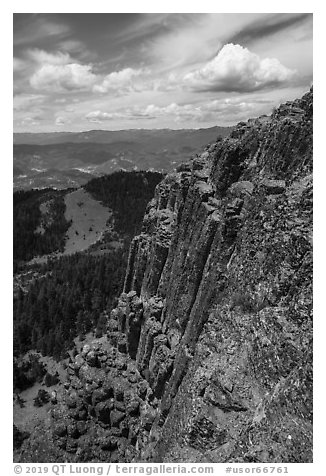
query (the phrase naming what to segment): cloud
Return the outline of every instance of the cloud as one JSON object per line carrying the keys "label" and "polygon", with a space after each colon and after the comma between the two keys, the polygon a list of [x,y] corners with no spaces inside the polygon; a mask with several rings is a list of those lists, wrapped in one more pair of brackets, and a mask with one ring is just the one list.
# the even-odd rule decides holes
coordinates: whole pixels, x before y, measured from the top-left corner
{"label": "cloud", "polygon": [[266,109],[266,105],[268,105],[270,101],[257,101],[243,100],[239,98],[227,98],[225,99],[220,99],[198,105],[192,104],[185,104],[181,105],[174,103],[172,103],[164,107],[160,107],[153,105],[148,105],[145,109],[138,111],[138,115],[147,117],[156,118],[166,116],[177,122],[196,121],[201,122],[216,121],[217,124],[221,119],[236,122],[242,119],[248,118],[251,113],[256,112],[261,108]]}
{"label": "cloud", "polygon": [[102,123],[100,122],[110,121],[118,119],[123,119],[136,120],[141,118],[144,119],[152,119],[161,116],[174,115],[179,110],[189,106],[178,106],[175,102],[165,107],[156,106],[152,104],[142,108],[137,106],[130,108],[123,109],[119,111],[110,113],[98,110],[90,112],[84,117],[90,122]]}
{"label": "cloud", "polygon": [[117,92],[121,93],[135,90],[137,87],[135,80],[142,75],[146,74],[146,71],[142,69],[125,68],[125,69],[111,73],[106,76],[105,77],[100,84],[95,84],[92,91],[102,93],[113,92]]}
{"label": "cloud", "polygon": [[30,79],[30,84],[34,89],[45,90],[52,92],[64,92],[76,90],[77,91],[87,90],[102,94],[109,93],[113,93],[116,95],[122,95],[133,91],[142,90],[147,87],[143,79],[150,73],[145,69],[134,69],[129,67],[121,70],[112,72],[105,76],[94,73],[92,64],[83,64],[72,58],[68,52],[58,52],[52,53],[38,49],[31,49],[27,51],[26,56],[34,65],[34,71]]}
{"label": "cloud", "polygon": [[246,120],[250,117],[256,117],[265,114],[269,114],[272,108],[273,102],[267,99],[262,99],[248,96],[244,99],[241,97],[236,97],[219,99],[203,105],[202,109],[203,115],[201,121],[214,121],[217,123],[234,124],[242,120]]}
{"label": "cloud", "polygon": [[55,121],[55,125],[60,126],[65,125],[66,121],[65,118],[61,117],[63,116],[58,116]]}
{"label": "cloud", "polygon": [[34,72],[30,78],[30,84],[34,89],[55,92],[63,92],[77,90],[77,91],[91,89],[97,78],[93,72],[91,64],[80,64],[69,55],[69,53],[60,51],[52,53],[39,49],[30,49],[26,52],[26,56],[34,65]]}
{"label": "cloud", "polygon": [[74,39],[70,38],[62,41],[57,44],[57,48],[61,51],[63,51],[76,57],[81,61],[89,62],[91,61],[98,60],[98,56],[96,52],[89,50],[85,43],[81,41]]}
{"label": "cloud", "polygon": [[69,34],[70,30],[67,24],[57,22],[53,20],[53,14],[47,17],[41,14],[28,14],[14,13],[14,46],[26,46],[45,39],[63,38]]}
{"label": "cloud", "polygon": [[14,57],[13,60],[13,71],[16,72],[23,71],[26,67],[26,62],[23,60],[19,58]]}
{"label": "cloud", "polygon": [[37,49],[31,49],[27,51],[26,55],[29,59],[38,64],[42,65],[46,64],[57,65],[64,65],[73,62],[69,54],[60,52],[52,53],[47,52],[43,50]]}
{"label": "cloud", "polygon": [[86,45],[82,42],[78,40],[74,39],[68,39],[59,43],[59,47],[63,50],[68,52],[72,54],[79,53],[86,49]]}
{"label": "cloud", "polygon": [[69,105],[65,107],[65,111],[68,112],[75,112],[75,107],[74,107],[70,105]]}
{"label": "cloud", "polygon": [[13,107],[15,111],[21,111],[32,110],[34,107],[39,105],[44,101],[45,97],[44,95],[30,94],[19,94],[14,96],[13,101]]}
{"label": "cloud", "polygon": [[89,122],[97,123],[101,123],[105,121],[122,118],[126,117],[125,116],[124,114],[103,112],[99,110],[95,111],[93,111],[87,114],[85,117]]}
{"label": "cloud", "polygon": [[183,120],[194,119],[200,119],[202,115],[202,111],[200,106],[195,106],[190,104],[180,105],[172,103],[167,106],[161,107],[152,104],[148,106],[143,110],[139,112],[139,115],[155,118],[155,117],[170,116],[174,117],[178,122]]}
{"label": "cloud", "polygon": [[127,42],[132,42],[137,43],[145,38],[152,37],[160,34],[166,30],[166,21],[171,14],[165,13],[156,14],[146,13],[142,14],[132,15],[128,24],[122,25],[125,27],[116,33],[116,40],[124,43]]}
{"label": "cloud", "polygon": [[295,75],[295,71],[289,69],[284,66],[275,58],[268,58],[262,59],[257,55],[251,52],[246,48],[231,43],[224,45],[214,59],[201,68],[189,73],[184,76],[183,81],[187,86],[196,91],[250,92],[260,90],[265,88],[286,85]]}
{"label": "cloud", "polygon": [[194,68],[204,62],[211,60],[216,54],[223,44],[228,43],[226,39],[244,28],[249,23],[253,22],[263,15],[259,14],[235,14],[225,13],[191,14],[173,14],[168,17],[167,22],[171,27],[165,34],[150,40],[147,45],[149,57],[154,59],[158,68],[162,73],[168,71],[173,72],[180,71],[190,67]]}
{"label": "cloud", "polygon": [[196,123],[213,123],[217,124],[221,122],[231,124],[265,113],[269,113],[272,107],[272,101],[255,98],[249,98],[243,99],[239,98],[228,98],[220,99],[200,104],[178,104],[174,102],[166,106],[159,106],[152,104],[142,107],[136,106],[112,112],[105,112],[100,110],[92,111],[85,116],[89,122],[101,123],[106,121],[123,120],[135,121],[146,120],[166,119],[175,123],[189,122]]}
{"label": "cloud", "polygon": [[[167,17],[165,21],[166,27],[165,32],[157,37],[152,38],[144,45],[148,50],[148,54],[155,59],[157,66],[163,71],[172,71],[185,65],[193,64],[203,59],[209,58],[213,51],[215,51],[219,43],[216,33],[217,25],[215,24],[214,32],[211,27],[213,22],[211,15],[173,14]],[[209,44],[214,37],[214,45]]]}
{"label": "cloud", "polygon": [[257,40],[261,40],[262,38],[274,35],[283,31],[297,27],[312,20],[312,13],[303,13],[301,14],[277,14],[267,15],[252,22],[244,27],[239,31],[232,35],[229,41],[235,43],[245,43],[247,44]]}
{"label": "cloud", "polygon": [[37,126],[39,125],[39,121],[36,120],[32,117],[28,117],[30,116],[23,118],[20,123],[23,126]]}
{"label": "cloud", "polygon": [[35,72],[30,79],[30,85],[35,89],[55,92],[72,91],[77,90],[77,91],[90,89],[96,80],[96,75],[92,73],[92,69],[91,65],[82,65],[75,63],[71,63],[67,64],[46,64]]}

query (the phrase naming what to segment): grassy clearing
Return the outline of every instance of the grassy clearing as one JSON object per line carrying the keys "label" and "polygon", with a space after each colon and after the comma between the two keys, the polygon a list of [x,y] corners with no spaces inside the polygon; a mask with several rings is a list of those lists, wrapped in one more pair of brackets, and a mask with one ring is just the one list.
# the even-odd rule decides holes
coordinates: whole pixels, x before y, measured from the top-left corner
{"label": "grassy clearing", "polygon": [[104,232],[110,228],[110,222],[112,218],[112,212],[95,200],[83,189],[79,189],[66,195],[65,200],[66,207],[65,216],[67,221],[73,221],[68,230],[67,235],[64,254],[71,254],[80,251],[84,251],[101,238]]}

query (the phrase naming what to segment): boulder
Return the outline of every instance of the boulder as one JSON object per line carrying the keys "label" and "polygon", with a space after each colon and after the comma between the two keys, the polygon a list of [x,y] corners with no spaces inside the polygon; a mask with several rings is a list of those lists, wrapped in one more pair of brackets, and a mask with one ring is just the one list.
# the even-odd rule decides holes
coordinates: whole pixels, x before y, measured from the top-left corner
{"label": "boulder", "polygon": [[75,423],[69,423],[67,427],[67,433],[69,437],[75,439],[79,438],[80,435],[77,424]]}
{"label": "boulder", "polygon": [[152,407],[148,407],[145,412],[142,412],[141,417],[141,424],[143,428],[147,431],[150,431],[156,416],[156,412]]}
{"label": "boulder", "polygon": [[127,403],[126,405],[126,409],[127,413],[133,416],[135,416],[139,415],[139,401],[135,398]]}
{"label": "boulder", "polygon": [[80,398],[79,400],[78,395],[76,391],[72,391],[67,397],[66,400],[66,404],[68,407],[69,408],[76,408],[78,403],[80,403]]}
{"label": "boulder", "polygon": [[57,436],[59,437],[63,437],[67,435],[67,428],[66,424],[62,422],[59,422],[54,425],[53,433]]}
{"label": "boulder", "polygon": [[90,350],[86,356],[86,362],[87,362],[89,366],[94,367],[98,367],[99,365],[98,357],[97,353],[93,350]]}
{"label": "boulder", "polygon": [[122,420],[119,427],[120,431],[122,437],[128,438],[129,432],[129,425],[127,420]]}
{"label": "boulder", "polygon": [[127,415],[123,412],[117,410],[113,410],[110,415],[110,418],[111,426],[116,427],[118,427],[120,423],[126,416]]}
{"label": "boulder", "polygon": [[110,416],[111,412],[113,409],[113,402],[111,401],[107,401],[105,402],[99,402],[95,407],[95,413],[99,421],[103,423],[108,424],[110,423]]}
{"label": "boulder", "polygon": [[280,194],[284,192],[286,188],[286,184],[284,180],[277,180],[265,179],[260,182],[260,186],[267,195],[271,195]]}
{"label": "boulder", "polygon": [[99,446],[100,446],[102,450],[109,451],[113,451],[117,448],[118,444],[118,442],[117,438],[110,436],[108,437],[104,437],[99,440]]}
{"label": "boulder", "polygon": [[78,433],[81,435],[85,434],[87,431],[87,424],[83,421],[77,421],[76,425],[77,427]]}
{"label": "boulder", "polygon": [[126,338],[125,336],[121,336],[117,343],[117,347],[118,351],[124,354],[128,353],[127,352],[127,343]]}
{"label": "boulder", "polygon": [[97,403],[108,400],[110,398],[113,396],[113,391],[112,387],[104,387],[94,390],[94,391],[92,395],[92,405],[95,406],[96,406]]}

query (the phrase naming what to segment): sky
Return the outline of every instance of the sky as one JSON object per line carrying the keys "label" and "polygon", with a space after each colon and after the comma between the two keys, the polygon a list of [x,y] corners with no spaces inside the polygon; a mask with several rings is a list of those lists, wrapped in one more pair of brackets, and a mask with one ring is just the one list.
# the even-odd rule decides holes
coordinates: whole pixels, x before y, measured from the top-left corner
{"label": "sky", "polygon": [[292,13],[192,14],[188,13],[118,14],[74,13],[25,14],[15,13],[14,18],[14,74],[14,132],[35,132],[137,129],[169,128],[176,129],[232,125],[248,118],[270,113],[274,107],[285,101],[300,97],[312,85],[312,13]]}

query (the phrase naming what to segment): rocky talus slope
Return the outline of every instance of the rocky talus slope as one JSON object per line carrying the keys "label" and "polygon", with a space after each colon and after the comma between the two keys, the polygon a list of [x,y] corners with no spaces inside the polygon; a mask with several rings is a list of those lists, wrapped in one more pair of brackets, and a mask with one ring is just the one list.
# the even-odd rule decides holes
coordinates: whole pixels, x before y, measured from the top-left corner
{"label": "rocky talus slope", "polygon": [[269,116],[238,124],[229,137],[208,146],[201,155],[182,165],[157,186],[155,197],[148,205],[141,234],[134,239],[131,246],[124,291],[107,321],[107,336],[84,348],[70,363],[65,399],[53,408],[52,417],[53,441],[70,461],[225,462],[312,462],[312,109],[312,90],[301,99],[284,104]]}

